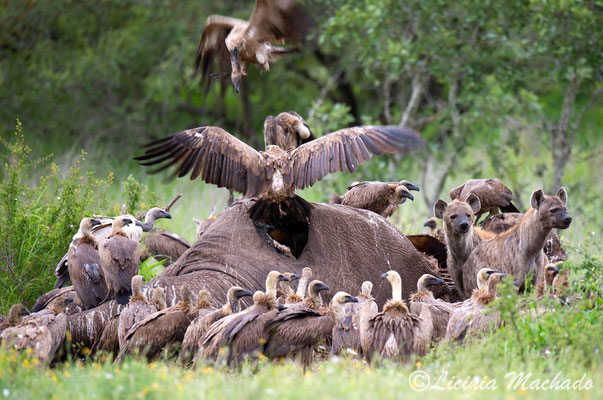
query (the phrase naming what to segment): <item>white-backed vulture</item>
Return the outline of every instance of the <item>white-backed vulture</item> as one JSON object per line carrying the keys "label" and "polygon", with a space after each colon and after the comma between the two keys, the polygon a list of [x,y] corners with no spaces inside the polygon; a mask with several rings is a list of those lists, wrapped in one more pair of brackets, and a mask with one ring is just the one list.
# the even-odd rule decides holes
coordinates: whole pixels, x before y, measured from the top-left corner
{"label": "white-backed vulture", "polygon": [[450,195],[451,200],[459,199],[464,202],[472,192],[479,198],[481,206],[480,210],[476,214],[476,222],[480,220],[481,215],[488,212],[493,215],[499,213],[499,208],[503,213],[520,212],[512,202],[513,198],[513,192],[499,179],[495,178],[491,179],[469,179],[461,185],[451,190]]}
{"label": "white-backed vulture", "polygon": [[431,218],[427,219],[423,226],[427,228],[427,233],[433,236],[442,237],[443,237],[443,233],[442,229],[438,227],[438,221],[436,217],[429,217]]}
{"label": "white-backed vulture", "polygon": [[477,284],[478,288],[474,290],[471,297],[463,302],[455,309],[451,313],[446,332],[445,340],[450,340],[463,341],[468,334],[489,329],[491,324],[500,325],[500,320],[499,313],[487,313],[486,306],[496,298],[496,286],[506,275],[497,270],[489,268],[482,268],[477,274]]}
{"label": "white-backed vulture", "polygon": [[251,297],[253,293],[238,286],[232,286],[227,293],[227,301],[221,308],[213,310],[207,308],[208,312],[199,313],[187,329],[183,340],[179,358],[181,363],[186,364],[190,362],[200,347],[200,343],[201,339],[205,333],[213,323],[229,315],[240,312],[240,305],[239,300],[244,297]]}
{"label": "white-backed vulture", "polygon": [[159,165],[150,172],[158,172],[178,163],[175,173],[180,178],[190,173],[191,181],[200,176],[203,181],[238,191],[247,197],[255,197],[259,200],[248,210],[253,221],[261,221],[271,225],[288,215],[298,221],[307,222],[313,206],[295,194],[295,190],[311,186],[328,174],[339,171],[354,171],[357,166],[369,160],[373,154],[401,153],[421,145],[423,141],[414,131],[396,126],[370,126],[347,128],[323,136],[289,151],[273,145],[267,146],[266,151],[257,151],[219,127],[205,126],[179,132],[153,142],[146,146],[145,154],[136,158],[142,166]]}
{"label": "white-backed vulture", "polygon": [[145,317],[158,311],[156,307],[149,303],[146,297],[141,291],[144,279],[141,275],[135,275],[131,280],[132,295],[129,300],[129,302],[121,312],[119,317],[117,330],[118,334],[119,346],[121,348],[125,346],[126,342],[125,337],[127,332],[131,329],[133,325],[145,318]]}
{"label": "white-backed vulture", "polygon": [[358,302],[356,298],[344,292],[338,292],[332,299],[328,307],[315,310],[305,307],[284,311],[271,321],[266,324],[265,328],[266,342],[262,352],[269,358],[278,358],[290,356],[299,357],[300,362],[306,369],[312,361],[314,347],[325,342],[330,335],[336,323],[344,317],[344,304],[352,302]]}
{"label": "white-backed vulture", "polygon": [[0,334],[6,329],[12,327],[17,326],[21,321],[23,317],[29,315],[30,311],[22,304],[13,304],[9,310],[8,317],[4,317],[4,318],[0,323]]}
{"label": "white-backed vulture", "polygon": [[[156,220],[162,218],[171,218],[171,216],[166,210],[156,207],[152,207],[145,215],[144,222],[137,221],[136,218],[130,215],[121,215],[135,222],[124,227],[122,231],[131,239],[140,242],[143,232],[147,232],[151,230]],[[97,243],[106,238],[112,232],[112,222],[117,217],[99,217],[100,224],[93,227],[90,234],[96,239]],[[67,260],[68,254],[65,254],[56,267],[54,273],[57,278],[54,288],[60,288],[64,286],[69,282],[70,278],[68,271]],[[74,244],[74,242],[82,236],[82,232],[79,230],[73,235],[70,247]]]}
{"label": "white-backed vulture", "polygon": [[319,280],[314,280],[308,284],[306,297],[300,302],[288,303],[285,310],[289,309],[304,308],[309,308],[315,310],[319,310],[323,305],[323,301],[321,296],[321,292],[329,290],[329,286],[325,284]]}
{"label": "white-backed vulture", "polygon": [[[242,75],[246,75],[247,64],[253,64],[257,66],[263,71],[268,71],[270,63],[275,61],[278,57],[296,50],[273,45],[274,42],[299,44],[305,35],[310,24],[310,20],[304,9],[293,0],[257,0],[249,21],[218,15],[209,16],[206,21],[199,44],[196,61],[195,71],[201,71],[201,83],[209,88],[210,78],[215,77],[230,77],[236,91],[238,94]],[[216,74],[216,65],[219,70]]]}
{"label": "white-backed vulture", "polygon": [[154,228],[147,235],[143,237],[142,243],[144,247],[141,252],[141,262],[152,256],[158,261],[164,261],[164,266],[167,267],[177,260],[184,252],[190,248],[190,244],[178,235],[174,233],[166,231],[162,229]]}
{"label": "white-backed vulture", "polygon": [[73,286],[72,285],[52,290],[40,296],[36,301],[32,308],[32,312],[37,312],[50,307],[61,298],[71,298],[73,301],[69,303],[63,312],[64,312],[68,315],[83,311],[83,305]]}
{"label": "white-backed vulture", "polygon": [[286,280],[286,276],[277,271],[271,271],[266,278],[266,292],[256,291],[253,296],[254,304],[245,310],[222,319],[211,326],[202,339],[202,354],[204,359],[209,361],[216,360],[222,347],[228,347],[228,353],[226,361],[229,366],[239,364],[245,357],[256,358],[260,353],[261,343],[265,340],[264,329],[265,323],[273,319],[278,313],[278,305],[276,301],[276,286],[279,281]]}
{"label": "white-backed vulture", "polygon": [[296,289],[295,296],[296,302],[301,302],[305,298],[307,291],[308,285],[312,276],[312,269],[309,267],[303,267],[301,277],[299,281]]}
{"label": "white-backed vulture", "polygon": [[442,285],[446,285],[445,281],[430,274],[426,274],[421,277],[417,283],[417,292],[411,295],[410,304],[410,311],[416,315],[421,313],[422,307],[427,306],[431,313],[433,324],[433,328],[431,340],[438,341],[445,337],[447,326],[451,312],[461,303],[451,303],[435,298],[432,291],[434,287],[438,287]]}
{"label": "white-backed vulture", "polygon": [[340,204],[346,205],[352,207],[370,210],[386,218],[390,217],[406,199],[414,200],[414,196],[410,192],[410,190],[419,190],[419,187],[408,181],[404,180],[399,182],[363,182],[355,183],[348,187],[348,192],[340,197]]}
{"label": "white-backed vulture", "polygon": [[158,287],[153,290],[153,294],[152,298],[151,303],[159,312],[167,307],[165,299],[165,295],[163,289]]}
{"label": "white-backed vulture", "polygon": [[83,218],[80,224],[79,230],[81,237],[73,241],[67,253],[68,272],[74,288],[85,310],[98,306],[107,296],[108,291],[103,272],[101,268],[97,240],[91,235],[91,231],[94,226],[100,225],[100,221],[92,218]]}
{"label": "white-backed vulture", "polygon": [[264,138],[265,146],[274,145],[279,147],[284,150],[289,151],[293,150],[303,144],[315,139],[309,127],[300,115],[294,111],[279,113],[276,117],[268,116],[264,122]]}
{"label": "white-backed vulture", "polygon": [[59,301],[50,309],[46,309],[30,315],[22,319],[19,325],[5,329],[0,335],[0,340],[5,348],[12,348],[18,351],[24,350],[30,348],[38,359],[41,365],[46,365],[52,361],[58,349],[65,339],[66,335],[66,316],[62,311],[69,302],[70,299],[63,298]]}
{"label": "white-backed vulture", "polygon": [[118,304],[127,304],[131,293],[131,280],[133,276],[137,274],[140,260],[140,246],[138,242],[128,238],[124,232],[123,227],[134,222],[128,218],[122,217],[116,217],[112,224],[112,232],[106,239],[101,241],[99,245],[99,252],[101,265],[109,292],[107,298],[110,294],[114,296]]}
{"label": "white-backed vulture", "polygon": [[410,313],[405,303],[402,299],[402,287],[400,275],[396,271],[390,270],[381,276],[389,281],[392,287],[392,298],[383,306],[383,311],[369,318],[367,322],[366,332],[360,331],[367,336],[360,339],[363,346],[363,354],[369,364],[375,357],[387,358],[400,361],[408,361],[412,354],[424,355],[431,341],[433,327],[428,307],[422,307],[421,313],[417,315]]}
{"label": "white-backed vulture", "polygon": [[361,291],[356,297],[358,301],[345,304],[344,309],[344,317],[337,323],[333,329],[332,338],[332,350],[333,354],[338,355],[347,350],[350,350],[360,355],[362,351],[360,341],[360,311],[364,302],[369,301],[374,301],[371,295],[373,284],[369,281],[364,281],[361,287]]}
{"label": "white-backed vulture", "polygon": [[155,359],[163,352],[171,353],[172,349],[180,345],[187,328],[194,316],[193,308],[190,302],[191,298],[190,288],[186,283],[180,287],[181,293],[181,301],[174,306],[163,309],[155,313],[151,314],[132,326],[125,336],[126,345],[120,351],[117,360],[122,362],[125,355],[138,352],[146,357],[149,361]]}
{"label": "white-backed vulture", "polygon": [[295,303],[297,299],[294,291],[291,286],[292,282],[300,279],[300,276],[294,273],[287,272],[283,274],[289,280],[279,282],[279,289],[277,289],[277,300],[280,304],[291,303]]}

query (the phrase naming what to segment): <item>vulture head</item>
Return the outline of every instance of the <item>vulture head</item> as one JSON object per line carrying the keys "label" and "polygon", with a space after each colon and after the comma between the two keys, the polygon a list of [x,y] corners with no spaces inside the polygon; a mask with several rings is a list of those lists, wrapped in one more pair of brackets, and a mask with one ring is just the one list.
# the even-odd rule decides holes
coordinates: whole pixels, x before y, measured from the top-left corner
{"label": "vulture head", "polygon": [[171,219],[171,214],[165,210],[161,208],[157,207],[152,207],[145,215],[144,222],[136,221],[136,225],[141,227],[144,232],[149,232],[154,226],[155,221],[162,218]]}
{"label": "vulture head", "polygon": [[555,278],[558,274],[559,274],[560,270],[556,263],[549,263],[544,266],[545,273],[545,281],[547,286],[548,286],[552,285]]}
{"label": "vulture head", "polygon": [[419,291],[424,290],[432,291],[431,289],[436,286],[441,286],[439,285],[447,286],[446,282],[442,279],[434,276],[430,274],[425,274],[420,277],[417,283],[417,288]]}
{"label": "vulture head", "polygon": [[393,204],[398,204],[402,203],[406,200],[404,199],[409,199],[414,202],[414,197],[410,192],[408,188],[407,188],[403,185],[398,185],[395,189],[393,198],[390,198],[390,203]]}
{"label": "vulture head", "polygon": [[498,272],[494,272],[489,276],[487,284],[487,289],[489,294],[495,296],[496,296],[497,292],[497,287],[508,275],[504,273]]}
{"label": "vulture head", "polygon": [[487,289],[487,284],[491,275],[496,273],[498,274],[502,274],[502,272],[498,270],[490,268],[483,268],[478,271],[477,276],[477,283],[478,289]]}
{"label": "vulture head", "polygon": [[30,314],[30,312],[24,305],[19,303],[20,304],[15,304],[10,308],[8,318],[9,316],[9,321],[11,325],[18,325],[22,317]]}
{"label": "vulture head", "polygon": [[361,293],[369,298],[371,295],[373,287],[373,283],[370,281],[364,281],[361,286]]}
{"label": "vulture head", "polygon": [[402,301],[402,289],[401,278],[398,272],[394,271],[394,269],[382,274],[382,279],[387,279],[390,283],[392,287],[392,301]]}
{"label": "vulture head", "polygon": [[140,275],[136,275],[132,277],[131,282],[132,293],[132,297],[141,293],[141,291],[144,281],[144,277]]}
{"label": "vulture head", "polygon": [[212,305],[211,300],[211,295],[209,291],[205,289],[201,289],[198,293],[197,304],[197,308],[200,309],[207,308],[211,306]]}
{"label": "vulture head", "polygon": [[229,289],[227,296],[230,300],[231,298],[236,301],[244,297],[250,297],[253,295],[251,291],[244,289],[238,286],[234,286]]}
{"label": "vulture head", "polygon": [[186,283],[181,286],[180,291],[181,299],[181,303],[183,303],[187,305],[190,305],[191,299],[191,290],[190,286]]}
{"label": "vulture head", "polygon": [[266,294],[269,294],[271,297],[276,298],[276,287],[278,282],[285,281],[289,281],[289,279],[283,274],[277,271],[272,271],[268,273],[266,280]]}
{"label": "vulture head", "polygon": [[64,310],[67,305],[73,302],[73,300],[71,297],[61,296],[57,298],[57,299],[50,307],[51,311],[56,315],[60,314]]}
{"label": "vulture head", "polygon": [[308,291],[309,297],[314,298],[318,296],[322,291],[328,291],[330,287],[321,281],[317,280],[313,280],[309,285],[308,287]]}
{"label": "vulture head", "polygon": [[430,217],[424,224],[423,226],[428,228],[433,231],[437,228],[437,219],[434,217]]}
{"label": "vulture head", "polygon": [[152,304],[156,307],[158,311],[163,309],[167,306],[165,301],[165,297],[163,289],[159,287],[158,287],[153,290],[152,299]]}
{"label": "vulture head", "polygon": [[80,223],[79,228],[82,233],[90,233],[93,227],[101,224],[101,221],[97,219],[86,217],[88,218],[83,218]]}
{"label": "vulture head", "polygon": [[331,308],[335,313],[338,320],[344,317],[345,313],[344,304],[353,302],[357,304],[358,300],[356,297],[352,296],[345,292],[341,291],[336,293],[333,297],[331,301]]}
{"label": "vulture head", "polygon": [[414,191],[420,191],[420,188],[415,184],[407,180],[402,180],[398,183],[401,185],[405,187],[409,190]]}

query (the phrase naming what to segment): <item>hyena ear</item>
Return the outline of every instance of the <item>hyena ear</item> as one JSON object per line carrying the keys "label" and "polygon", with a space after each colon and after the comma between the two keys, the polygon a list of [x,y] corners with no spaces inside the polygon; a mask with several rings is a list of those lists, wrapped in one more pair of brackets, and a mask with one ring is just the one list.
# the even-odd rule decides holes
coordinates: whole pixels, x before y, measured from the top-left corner
{"label": "hyena ear", "polygon": [[481,208],[481,204],[479,198],[473,193],[472,193],[467,197],[466,201],[470,206],[475,215]]}
{"label": "hyena ear", "polygon": [[539,190],[534,191],[531,197],[530,201],[531,205],[534,209],[538,210],[541,204],[544,200],[544,193],[541,189],[537,189]]}
{"label": "hyena ear", "polygon": [[447,202],[442,199],[438,199],[438,200],[434,206],[434,216],[439,219],[443,219],[443,215],[447,207]]}
{"label": "hyena ear", "polygon": [[567,203],[567,194],[565,189],[563,188],[565,187],[561,187],[557,193],[556,195],[563,203],[565,206]]}

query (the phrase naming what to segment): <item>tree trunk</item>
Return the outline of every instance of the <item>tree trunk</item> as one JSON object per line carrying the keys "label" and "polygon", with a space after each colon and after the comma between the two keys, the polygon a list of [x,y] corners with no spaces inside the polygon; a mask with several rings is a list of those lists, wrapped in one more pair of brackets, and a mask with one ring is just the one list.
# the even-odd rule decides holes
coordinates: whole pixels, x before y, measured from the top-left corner
{"label": "tree trunk", "polygon": [[411,96],[409,101],[399,122],[399,126],[412,126],[412,121],[417,111],[423,97],[424,90],[425,86],[425,78],[422,72],[418,72],[413,74],[412,81],[412,87]]}
{"label": "tree trunk", "polygon": [[574,75],[565,91],[559,124],[551,128],[551,149],[553,161],[553,193],[557,191],[562,185],[562,181],[564,170],[570,158],[572,150],[575,128],[570,124],[574,110],[575,100],[579,85],[578,78]]}

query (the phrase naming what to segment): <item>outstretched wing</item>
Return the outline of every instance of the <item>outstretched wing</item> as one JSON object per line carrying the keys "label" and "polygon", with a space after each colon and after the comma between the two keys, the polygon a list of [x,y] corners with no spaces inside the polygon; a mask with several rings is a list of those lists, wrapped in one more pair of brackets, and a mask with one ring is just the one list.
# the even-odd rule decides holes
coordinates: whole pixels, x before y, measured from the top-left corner
{"label": "outstretched wing", "polygon": [[312,23],[311,19],[303,7],[292,0],[256,0],[255,6],[250,19],[246,34],[257,42],[267,42],[284,40],[288,42],[299,43],[303,39]]}
{"label": "outstretched wing", "polygon": [[[209,80],[211,72],[222,72],[231,73],[231,66],[229,53],[225,43],[225,39],[236,24],[248,24],[244,20],[216,15],[213,15],[207,18],[201,37],[197,53],[195,68],[195,73],[201,71],[201,85],[207,84],[209,87]],[[213,67],[218,66],[217,70]]]}
{"label": "outstretched wing", "polygon": [[158,140],[147,145],[144,155],[136,158],[143,165],[159,165],[152,173],[158,172],[174,165],[178,165],[175,174],[180,178],[190,173],[190,179],[194,181],[199,175],[203,181],[240,192],[249,197],[257,196],[265,191],[269,187],[272,176],[272,169],[266,167],[263,156],[257,151],[230,134],[221,128],[213,126],[205,126],[179,132]]}
{"label": "outstretched wing", "polygon": [[292,171],[296,188],[304,188],[310,186],[330,173],[347,170],[353,172],[357,166],[367,161],[374,155],[380,155],[386,153],[403,153],[411,149],[417,148],[423,145],[423,141],[416,132],[409,129],[397,126],[364,126],[343,129],[326,135],[300,146],[291,153],[293,164]]}

